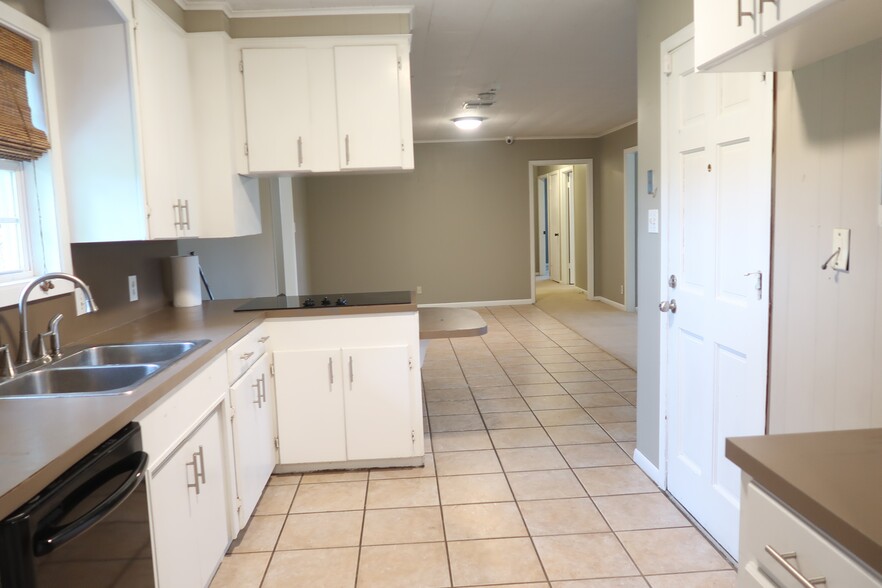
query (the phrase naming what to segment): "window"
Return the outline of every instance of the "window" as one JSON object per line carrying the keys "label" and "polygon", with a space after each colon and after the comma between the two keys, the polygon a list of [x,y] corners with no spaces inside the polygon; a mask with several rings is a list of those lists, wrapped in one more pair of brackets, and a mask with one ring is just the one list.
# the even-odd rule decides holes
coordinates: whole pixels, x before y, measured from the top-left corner
{"label": "window", "polygon": [[0,160],[0,282],[15,281],[32,275],[30,244],[28,236],[27,216],[25,202],[25,187],[22,163],[5,160]]}
{"label": "window", "polygon": [[[56,98],[53,80],[51,37],[48,29],[4,2],[0,2],[0,65],[0,207],[0,308],[16,304],[23,287],[32,277],[52,271],[72,271],[63,193],[63,179],[58,157],[48,148],[53,138],[50,131]],[[29,297],[33,300],[63,294],[72,290],[68,282],[59,281],[49,294],[37,289]]]}

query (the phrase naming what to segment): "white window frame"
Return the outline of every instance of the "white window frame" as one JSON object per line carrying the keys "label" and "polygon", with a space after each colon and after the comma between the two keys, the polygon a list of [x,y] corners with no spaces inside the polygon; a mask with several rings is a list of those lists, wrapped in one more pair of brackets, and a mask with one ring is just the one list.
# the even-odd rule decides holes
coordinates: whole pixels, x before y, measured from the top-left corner
{"label": "white window frame", "polygon": [[[30,240],[31,273],[16,280],[0,282],[0,308],[16,305],[25,285],[34,277],[53,271],[72,272],[72,266],[60,144],[57,126],[51,121],[58,121],[50,31],[47,27],[0,1],[0,24],[33,41],[36,67],[35,74],[27,73],[26,78],[34,125],[47,133],[52,149],[37,160],[22,163],[28,229]],[[36,287],[29,297],[29,301],[53,297],[71,292],[74,286],[67,281],[57,281],[49,294]]]}

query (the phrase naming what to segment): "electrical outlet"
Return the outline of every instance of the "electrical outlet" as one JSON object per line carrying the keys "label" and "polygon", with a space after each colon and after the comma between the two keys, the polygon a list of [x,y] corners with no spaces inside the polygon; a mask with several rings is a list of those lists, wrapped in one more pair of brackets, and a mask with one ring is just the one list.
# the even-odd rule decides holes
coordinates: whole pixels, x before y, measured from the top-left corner
{"label": "electrical outlet", "polygon": [[86,312],[85,298],[81,289],[76,287],[74,290],[74,294],[76,311],[76,315],[79,316],[85,314]]}
{"label": "electrical outlet", "polygon": [[659,233],[659,209],[648,209],[648,225],[647,229],[649,233]]}
{"label": "electrical outlet", "polygon": [[128,279],[129,301],[138,301],[138,292],[137,279],[136,275],[129,275]]}
{"label": "electrical outlet", "polygon": [[416,293],[419,294],[417,295],[422,294],[422,288],[421,286],[417,286],[416,289]]}
{"label": "electrical outlet", "polygon": [[624,286],[622,285],[620,285],[620,294],[624,294]]}

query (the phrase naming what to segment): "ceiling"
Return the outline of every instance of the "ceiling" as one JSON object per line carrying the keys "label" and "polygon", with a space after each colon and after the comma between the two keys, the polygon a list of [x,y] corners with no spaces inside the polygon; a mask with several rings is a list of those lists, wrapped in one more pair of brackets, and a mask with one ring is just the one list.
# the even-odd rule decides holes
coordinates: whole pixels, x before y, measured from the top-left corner
{"label": "ceiling", "polygon": [[[181,3],[192,9],[225,7],[234,17],[237,12],[283,11],[287,14],[324,12],[337,13],[348,7],[361,12],[369,8],[414,6],[411,66],[415,141],[429,141],[502,138],[577,137],[598,136],[634,121],[637,113],[636,30],[636,0],[225,0],[185,0]],[[488,118],[481,128],[471,131],[458,130],[449,120],[462,113],[462,103],[491,88],[497,88],[496,105],[473,112]]]}

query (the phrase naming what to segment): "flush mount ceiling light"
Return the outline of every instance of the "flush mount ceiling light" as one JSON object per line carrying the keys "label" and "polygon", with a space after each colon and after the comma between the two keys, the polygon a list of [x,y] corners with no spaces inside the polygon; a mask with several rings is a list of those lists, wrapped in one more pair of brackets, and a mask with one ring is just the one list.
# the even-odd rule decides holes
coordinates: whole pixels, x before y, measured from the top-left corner
{"label": "flush mount ceiling light", "polygon": [[462,116],[451,119],[454,124],[460,129],[469,130],[479,127],[486,118],[487,117],[475,116]]}

